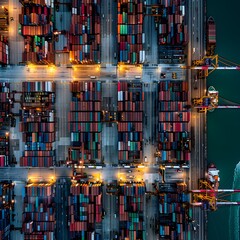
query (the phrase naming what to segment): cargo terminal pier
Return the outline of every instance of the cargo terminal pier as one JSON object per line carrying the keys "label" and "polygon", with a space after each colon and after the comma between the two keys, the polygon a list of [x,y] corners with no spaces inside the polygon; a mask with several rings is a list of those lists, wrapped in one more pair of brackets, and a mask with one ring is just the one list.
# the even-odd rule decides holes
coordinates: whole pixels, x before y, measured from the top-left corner
{"label": "cargo terminal pier", "polygon": [[[207,239],[207,211],[215,210],[219,180],[217,166],[207,166],[206,112],[217,98],[209,94],[205,99],[207,74],[213,66],[216,44],[214,19],[206,15],[206,1],[164,0],[127,0],[2,0],[0,14],[0,149],[0,238],[4,240],[24,239],[55,240],[110,240],[114,239],[125,240],[156,239],[191,240]],[[209,198],[204,198],[203,190]]]}

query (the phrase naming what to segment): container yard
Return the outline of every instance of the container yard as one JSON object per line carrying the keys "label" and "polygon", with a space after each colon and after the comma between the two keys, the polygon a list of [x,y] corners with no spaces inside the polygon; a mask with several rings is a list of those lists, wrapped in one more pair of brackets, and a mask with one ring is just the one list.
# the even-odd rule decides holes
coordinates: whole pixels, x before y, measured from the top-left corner
{"label": "container yard", "polygon": [[71,146],[76,149],[71,149],[71,158],[75,163],[79,163],[79,161],[82,157],[82,152],[76,147],[84,147],[84,154],[83,158],[86,163],[92,163],[92,161],[99,162],[101,161],[101,133],[102,129],[101,116],[101,103],[102,99],[101,86],[101,82],[70,82],[70,90],[72,93],[72,99],[70,107],[69,119],[69,127],[71,134]]}
{"label": "container yard", "polygon": [[119,50],[118,56],[118,61],[131,64],[142,63],[145,61],[145,52],[143,46],[145,39],[145,35],[143,31],[143,17],[144,19],[143,10],[143,1],[141,0],[136,1],[136,0],[127,1],[123,0],[118,0],[118,22],[117,20],[118,28],[117,35]]}
{"label": "container yard", "polygon": [[161,5],[162,14],[154,18],[156,29],[158,35],[159,53],[159,59],[161,63],[169,63],[173,64],[182,63],[185,61],[184,52],[184,48],[188,41],[188,32],[186,22],[186,10],[185,1],[181,0],[174,1],[164,0],[158,0]]}
{"label": "container yard", "polygon": [[26,63],[45,64],[54,63],[54,49],[53,43],[50,36],[53,34],[52,9],[50,6],[50,1],[30,1],[19,1],[22,5],[22,9],[19,15],[19,22],[21,25],[21,33],[24,39],[24,51],[22,55],[22,62]]}
{"label": "container yard", "polygon": [[23,196],[24,201],[22,218],[23,218],[22,230],[24,234],[24,240],[34,240],[32,239],[40,240],[54,240],[55,223],[54,190],[54,182],[50,183],[28,183],[25,188],[25,191],[23,191]]}
{"label": "container yard", "polygon": [[159,37],[159,44],[161,45],[165,45],[165,44],[174,46],[175,45],[180,45],[185,44],[188,40],[187,31],[187,27],[185,17],[185,2],[186,1],[182,0],[173,1],[165,0],[160,1],[163,6],[163,10],[162,8],[163,13],[161,17],[157,19],[156,26],[158,31]]}
{"label": "container yard", "polygon": [[1,82],[0,85],[0,99],[1,103],[0,108],[0,117],[1,115],[0,122],[0,167],[8,166],[9,164],[9,156],[10,158],[9,151],[9,124],[10,104],[9,97],[10,93],[10,85],[9,83]]}
{"label": "container yard", "polygon": [[[11,218],[11,209],[2,214],[0,220],[1,234],[12,235],[5,239],[74,240],[136,240],[153,239],[194,240],[203,239],[198,231],[192,230],[193,222],[205,227],[203,219],[198,220],[199,212],[190,208],[189,192],[194,186],[193,175],[202,168],[198,162],[200,158],[204,146],[197,141],[196,148],[191,147],[192,135],[196,132],[191,125],[193,114],[195,126],[202,124],[191,105],[191,94],[198,95],[204,88],[202,84],[198,91],[191,86],[192,81],[189,67],[185,66],[186,62],[191,63],[190,54],[195,43],[189,47],[188,42],[192,39],[196,40],[197,32],[203,33],[202,28],[189,38],[193,27],[189,28],[188,15],[190,2],[183,0],[160,0],[156,1],[132,0],[72,0],[57,1],[41,0],[8,2],[13,10],[9,14],[9,34],[0,32],[0,113],[0,180],[14,181],[15,210]],[[16,52],[23,60],[18,62],[12,52]],[[214,40],[212,28],[209,36],[212,44]],[[20,44],[24,45],[24,52],[19,48]],[[204,141],[201,137],[195,136],[200,141]],[[193,164],[196,168],[189,171]],[[19,33],[18,38],[12,33]]]}
{"label": "container yard", "polygon": [[0,182],[0,238],[3,240],[10,240],[10,227],[11,221],[12,211],[14,208],[14,185],[12,182],[8,181]]}
{"label": "container yard", "polygon": [[101,183],[91,183],[83,182],[81,183],[73,182],[70,188],[70,195],[68,199],[69,219],[70,240],[71,239],[86,240],[90,240],[94,239],[99,240],[101,239],[101,232],[97,232],[97,225],[101,224],[102,220],[102,188]]}
{"label": "container yard", "polygon": [[118,112],[119,116],[118,127],[118,158],[120,163],[125,162],[142,161],[142,150],[143,128],[142,123],[144,94],[141,83],[118,82]]}
{"label": "container yard", "polygon": [[182,185],[173,184],[171,190],[175,190],[173,191],[159,192],[159,211],[160,215],[159,220],[159,233],[160,239],[170,239],[174,240],[177,239],[182,240],[187,239],[191,239],[189,233],[191,229],[189,224],[191,212],[189,208],[188,201],[189,203],[188,195],[183,190]]}
{"label": "container yard", "polygon": [[100,6],[101,0],[73,0],[72,3],[72,18],[70,30],[69,34],[70,54],[70,61],[75,64],[79,64],[79,63],[83,64],[100,63],[100,46],[101,38],[100,27],[101,29],[100,22]]}
{"label": "container yard", "polygon": [[190,138],[190,123],[189,125],[190,117],[190,112],[187,108],[188,96],[188,86],[187,82],[181,81],[160,81],[159,84],[159,93],[158,91],[159,99],[159,105],[158,140],[158,151],[160,154],[159,160],[163,163],[171,162],[178,163],[188,163],[191,157],[191,153],[190,151],[188,142]]}
{"label": "container yard", "polygon": [[143,213],[144,195],[145,191],[145,187],[144,183],[120,183],[119,204],[120,235],[120,239],[127,239],[132,240],[143,239],[147,239],[146,236],[144,220]]}
{"label": "container yard", "polygon": [[55,82],[50,82],[44,81],[40,82],[34,81],[36,82],[22,82],[22,95],[20,123],[19,128],[22,133],[23,131],[24,153],[20,160],[20,166],[47,167],[55,165],[55,130],[56,132],[55,117],[54,107],[55,99]]}

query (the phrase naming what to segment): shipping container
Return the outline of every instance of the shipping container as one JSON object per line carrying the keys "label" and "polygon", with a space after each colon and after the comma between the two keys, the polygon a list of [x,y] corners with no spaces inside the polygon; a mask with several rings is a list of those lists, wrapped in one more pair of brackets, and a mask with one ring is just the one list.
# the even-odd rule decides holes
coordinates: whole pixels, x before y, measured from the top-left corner
{"label": "shipping container", "polygon": [[143,128],[142,120],[143,122],[143,109],[144,93],[142,89],[142,83],[130,83],[123,81],[118,82],[118,117],[118,156],[119,162],[131,162],[136,160],[141,162],[143,157],[142,150]]}
{"label": "shipping container", "polygon": [[21,1],[22,5],[21,12],[19,15],[19,22],[21,25],[20,31],[24,38],[24,51],[22,55],[22,62],[30,62],[36,64],[45,64],[54,63],[54,58],[53,43],[53,39],[49,35],[53,34],[52,13],[52,9],[50,5],[50,1],[40,0],[36,0],[29,3],[30,1]]}
{"label": "shipping container", "polygon": [[96,225],[94,224],[98,224],[102,222],[102,188],[100,183],[87,183],[81,182],[83,183],[72,183],[70,190],[70,195],[68,198],[69,220],[68,218],[70,234],[70,239],[91,239],[92,230],[94,232]]}
{"label": "shipping container", "polygon": [[87,1],[73,1],[72,8],[72,13],[70,31],[69,39],[70,49],[70,61],[75,64],[86,64],[99,63],[101,62],[100,55],[100,46],[101,42],[100,41],[101,37],[100,12],[100,1],[89,0]]}
{"label": "shipping container", "polygon": [[188,146],[190,137],[190,126],[191,114],[188,108],[188,85],[186,81],[160,81],[158,87],[159,95],[158,110],[159,108],[158,121],[158,145],[157,147],[160,154],[160,161],[165,162],[172,162],[176,164],[182,162],[189,164],[190,158],[191,158],[190,147]]}
{"label": "shipping container", "polygon": [[0,167],[4,167],[9,165],[9,153],[10,155],[9,148],[9,133],[10,127],[12,124],[14,120],[10,115],[11,110],[10,97],[9,92],[10,94],[10,84],[5,82],[0,82],[0,131]]}
{"label": "shipping container", "polygon": [[163,13],[160,17],[156,18],[155,19],[155,23],[157,27],[158,36],[159,44],[160,45],[178,46],[185,45],[188,41],[188,36],[187,29],[185,23],[185,17],[186,19],[185,12],[185,3],[180,1],[162,1],[163,9],[162,8]]}
{"label": "shipping container", "polygon": [[135,1],[131,1],[129,2],[121,0],[118,0],[118,25],[117,29],[118,49],[119,52],[118,57],[118,61],[131,64],[141,63],[145,63],[145,52],[143,49],[143,45],[145,42],[145,35],[143,32],[143,0]]}
{"label": "shipping container", "polygon": [[146,239],[146,234],[145,223],[143,220],[143,209],[145,190],[145,186],[143,182],[141,183],[120,183],[119,207],[120,233],[120,239]]}
{"label": "shipping container", "polygon": [[55,238],[54,234],[55,228],[55,214],[54,191],[54,183],[53,182],[49,183],[28,183],[25,187],[24,196],[23,194],[24,199],[23,203],[22,228],[24,235],[24,239],[41,239],[54,240]]}
{"label": "shipping container", "polygon": [[[101,82],[93,81],[75,81],[70,84],[70,90],[72,93],[72,100],[70,104],[70,111],[68,115],[69,128],[71,135],[71,146],[76,148],[76,147],[80,148],[84,144],[84,149],[83,158],[87,164],[90,161],[101,161],[101,147],[102,117],[101,106],[102,96],[101,92],[102,88],[101,86]],[[73,161],[78,162],[82,155],[82,150],[78,149],[73,149],[71,152],[71,157]]]}
{"label": "shipping container", "polygon": [[20,166],[45,167],[49,167],[54,165],[56,160],[55,157],[55,134],[56,130],[55,115],[54,105],[55,101],[55,83],[50,81],[37,81],[31,82],[22,82],[22,89],[23,89],[21,106],[22,106],[19,126],[19,130],[23,132],[24,150],[23,156],[20,159]]}

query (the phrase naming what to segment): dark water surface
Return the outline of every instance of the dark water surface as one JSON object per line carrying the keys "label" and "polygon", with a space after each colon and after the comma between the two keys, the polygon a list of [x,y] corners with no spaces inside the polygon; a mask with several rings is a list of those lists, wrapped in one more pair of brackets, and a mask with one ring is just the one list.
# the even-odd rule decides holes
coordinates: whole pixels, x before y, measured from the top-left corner
{"label": "dark water surface", "polygon": [[[232,188],[234,170],[236,165],[240,160],[240,109],[217,109],[212,113],[208,113],[207,118],[208,138],[208,162],[214,162],[220,171],[220,176],[221,180],[220,184],[220,188]],[[217,40],[217,44],[216,53],[221,56],[236,63],[240,64],[240,8],[240,1],[236,0],[207,0],[207,12],[208,16],[213,16],[216,22]],[[208,86],[214,86],[219,91],[219,95],[227,99],[240,103],[240,72],[235,70],[217,70],[208,77]],[[219,207],[218,211],[207,214],[209,218],[208,225],[208,240],[231,240],[235,239],[229,235],[229,231],[233,231],[232,226],[229,222],[230,207]],[[230,104],[223,102],[224,105]],[[238,207],[235,207],[237,212]]]}

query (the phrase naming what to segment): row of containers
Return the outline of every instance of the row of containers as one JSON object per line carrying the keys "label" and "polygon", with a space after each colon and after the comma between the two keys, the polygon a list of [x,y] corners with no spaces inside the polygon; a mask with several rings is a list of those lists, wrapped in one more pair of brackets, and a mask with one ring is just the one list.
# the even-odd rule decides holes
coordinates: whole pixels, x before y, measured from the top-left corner
{"label": "row of containers", "polygon": [[131,240],[138,239],[146,239],[146,233],[145,224],[143,216],[143,208],[145,191],[145,187],[144,183],[120,183],[119,202],[119,223],[120,239],[127,239]]}
{"label": "row of containers", "polygon": [[180,0],[167,2],[168,1],[160,1],[163,6],[162,13],[161,17],[155,19],[158,33],[158,41],[160,45],[171,45],[173,46],[186,44],[188,41],[188,35],[186,22],[185,17],[185,1]]}
{"label": "row of containers", "polygon": [[52,14],[52,9],[50,5],[46,5],[45,1],[32,1],[30,5],[28,1],[19,1],[23,4],[20,15],[19,13],[20,32],[24,38],[24,51],[22,55],[22,62],[29,62],[36,63],[43,62],[54,63],[54,51],[53,46],[52,37],[48,37],[53,34]]}
{"label": "row of containers", "polygon": [[34,239],[53,240],[55,239],[54,235],[55,227],[55,217],[54,186],[54,182],[50,183],[30,183],[26,185],[22,195],[24,204],[23,202],[22,226],[22,230],[24,234],[24,239]]}
{"label": "row of containers", "polygon": [[[69,127],[71,135],[71,146],[76,148],[71,149],[71,158],[74,162],[79,161],[83,157],[86,163],[90,160],[99,161],[101,160],[101,134],[102,130],[101,115],[101,104],[102,94],[101,96],[102,87],[101,82],[92,82],[76,81],[70,83],[70,90],[72,93],[72,100],[70,106],[70,112],[68,116]],[[82,151],[81,145],[84,149],[84,153],[80,152]]]}
{"label": "row of containers", "polygon": [[123,81],[118,83],[117,87],[118,93],[118,106],[123,106],[118,109],[120,117],[118,123],[118,158],[120,163],[122,162],[141,161],[143,155],[142,151],[143,129],[142,123],[144,94],[141,83],[131,83]]}
{"label": "row of containers", "polygon": [[[62,50],[67,49],[69,52],[69,58],[72,63],[101,63],[100,48],[101,40],[100,1],[90,0],[83,0],[71,5],[71,23],[69,29],[63,29],[68,32],[67,39],[67,46],[63,46]],[[20,30],[25,40],[25,49],[23,55],[23,61],[28,61],[36,63],[45,61],[54,63],[53,30],[52,8],[47,5],[34,2],[30,5],[25,1],[21,1],[23,4],[22,11],[19,17],[19,23],[22,25]],[[117,27],[118,53],[118,61],[132,64],[145,62],[145,51],[143,47],[145,40],[145,36],[143,32],[144,12],[144,0],[134,1],[130,1],[118,0],[117,5]],[[185,24],[185,7],[183,1],[173,1],[170,3],[159,1],[159,7],[162,8],[163,16],[155,18],[159,39],[159,45],[181,45],[187,42],[187,28]],[[42,39],[37,41],[36,38]]]}
{"label": "row of containers", "polygon": [[158,220],[159,227],[159,233],[160,237],[167,239],[171,239],[175,240],[180,239],[182,240],[187,239],[191,239],[190,231],[191,233],[190,224],[192,217],[192,210],[189,206],[189,198],[188,194],[182,191],[182,189],[178,189],[177,185],[173,188],[177,188],[175,192],[160,192],[159,197],[159,222]]}
{"label": "row of containers", "polygon": [[20,159],[20,166],[45,167],[49,167],[54,165],[55,161],[55,132],[56,130],[54,105],[55,101],[55,82],[42,81],[40,82],[36,81],[32,82],[22,82],[22,107],[20,119],[19,130],[23,133],[24,151],[23,155]]}
{"label": "row of containers", "polygon": [[0,182],[0,239],[5,240],[9,240],[10,238],[10,228],[11,216],[13,208],[14,190],[14,186],[12,182],[10,181],[6,181],[4,182]]}
{"label": "row of containers", "polygon": [[0,35],[0,64],[5,65],[9,64],[9,49],[8,42],[7,38]]}
{"label": "row of containers", "polygon": [[48,60],[53,54],[53,43],[48,41],[47,42],[47,37],[43,36],[42,37],[42,33],[41,36],[36,35],[32,36],[30,36],[26,35],[26,36],[24,39],[24,46],[23,61],[26,62],[28,61],[35,62],[35,63],[41,60],[46,59]]}
{"label": "row of containers", "polygon": [[188,85],[186,81],[161,81],[158,86],[159,98],[158,131],[158,149],[160,153],[160,161],[165,162],[188,162],[191,157],[189,142],[190,136],[190,126],[191,114],[187,108],[188,94]]}
{"label": "row of containers", "polygon": [[143,49],[143,45],[145,42],[145,36],[143,32],[143,0],[136,1],[132,1],[128,2],[123,0],[118,0],[118,19],[117,23],[118,25],[117,32],[118,46],[119,48],[118,61],[121,62],[133,64],[138,63],[143,63],[145,60],[145,52]]}
{"label": "row of containers", "polygon": [[[23,82],[22,108],[21,113],[19,130],[23,132],[24,150],[24,155],[21,159],[20,166],[53,166],[55,159],[55,114],[54,110],[55,96],[55,82],[36,82]],[[189,138],[189,129],[190,113],[187,109],[188,91],[187,83],[183,81],[160,81],[159,87],[159,98],[158,148],[162,153],[162,161],[170,161],[173,159],[182,161],[190,159],[190,152],[185,150],[183,142]],[[84,146],[84,158],[86,161],[91,160],[101,160],[101,133],[102,129],[101,116],[101,82],[72,82],[69,87],[72,92],[72,100],[70,105],[69,122],[69,127],[71,134],[71,146],[76,147]],[[118,94],[119,117],[118,128],[118,156],[120,162],[136,160],[142,160],[142,146],[143,132],[142,116],[144,96],[141,83],[131,83],[123,81],[117,84]],[[0,97],[4,100],[8,101],[9,88],[3,82],[2,91]],[[1,165],[5,165],[7,156],[3,156],[8,152],[3,148],[8,146],[8,144],[2,144],[3,151],[1,155]],[[81,153],[77,150],[72,150],[72,159],[76,161],[80,158]],[[1,139],[7,143],[8,137],[5,132]],[[179,94],[184,97],[178,98]],[[2,114],[7,114],[3,110]]]}
{"label": "row of containers", "polygon": [[70,60],[74,63],[100,63],[100,33],[101,29],[100,24],[100,1],[90,0],[84,0],[72,5],[72,16],[70,29],[69,36]]}
{"label": "row of containers", "polygon": [[97,224],[101,224],[102,220],[102,188],[101,183],[73,183],[70,188],[70,195],[68,199],[68,205],[69,213],[68,215],[69,219],[68,219],[70,234],[70,239],[77,239],[82,240],[89,239],[98,239],[96,235],[94,238],[94,233]]}
{"label": "row of containers", "polygon": [[[102,194],[102,183],[78,182],[72,182],[67,203],[68,213],[69,239],[90,240],[94,235],[96,239],[100,239],[101,233],[96,233],[101,227],[103,210],[102,205],[103,201]],[[22,230],[24,235],[24,239],[32,239],[55,240],[55,235],[56,212],[55,207],[55,182],[33,183],[28,182],[22,192],[23,203],[22,224]],[[158,195],[159,205],[157,223],[159,227],[159,236],[168,239],[191,239],[182,236],[189,236],[190,228],[189,228],[192,217],[192,209],[189,208],[189,197],[182,187],[175,186],[170,189],[176,189],[176,191],[169,190],[165,191],[160,191]],[[144,221],[144,212],[145,184],[142,182],[119,182],[119,189],[118,205],[119,209],[119,238],[132,240],[139,239],[146,239],[146,225]],[[2,240],[8,240],[10,232],[10,218],[14,202],[14,184],[11,182],[1,182],[0,187],[0,235]]]}
{"label": "row of containers", "polygon": [[9,136],[8,127],[9,129],[8,122],[8,116],[10,112],[10,104],[9,100],[10,96],[9,97],[10,91],[10,83],[2,82],[0,84],[0,103],[1,101],[0,108],[0,167],[8,166],[9,162]]}

